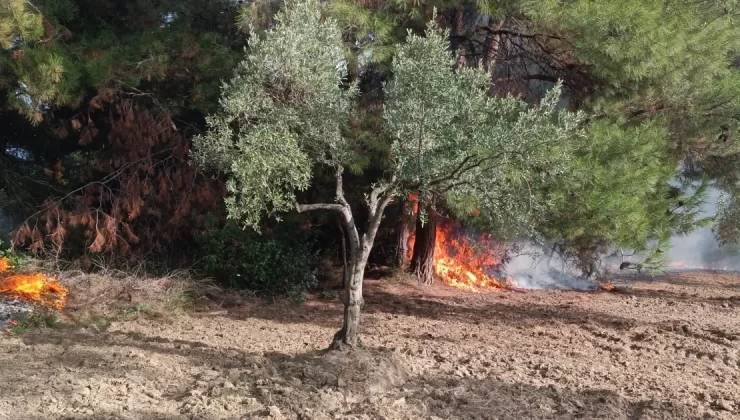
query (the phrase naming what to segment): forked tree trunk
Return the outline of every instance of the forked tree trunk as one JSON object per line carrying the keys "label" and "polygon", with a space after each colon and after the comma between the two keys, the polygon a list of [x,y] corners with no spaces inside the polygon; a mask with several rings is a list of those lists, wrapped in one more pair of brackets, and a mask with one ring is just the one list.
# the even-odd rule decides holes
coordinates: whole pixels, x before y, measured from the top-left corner
{"label": "forked tree trunk", "polygon": [[342,289],[345,289],[347,287],[348,281],[350,274],[348,263],[347,249],[346,242],[346,233],[344,227],[340,221],[338,224],[340,229],[341,237],[341,253],[343,266],[342,285]]}
{"label": "forked tree trunk", "polygon": [[348,281],[345,285],[344,298],[345,304],[342,328],[335,334],[329,349],[342,350],[350,350],[355,348],[358,344],[360,328],[360,315],[363,304],[362,288],[365,268],[385,209],[392,199],[395,177],[387,184],[375,187],[366,199],[369,215],[366,232],[360,236],[350,206],[345,198],[343,189],[342,166],[337,166],[335,170],[336,188],[335,203],[305,204],[295,204],[298,212],[321,210],[335,211],[341,215],[343,226],[349,240],[350,273]]}
{"label": "forked tree trunk", "polygon": [[426,212],[428,216],[426,222],[422,224],[421,218],[417,217],[414,248],[411,263],[411,270],[421,284],[432,284],[434,280],[434,270],[433,265],[436,237],[436,219],[435,212],[431,209]]}

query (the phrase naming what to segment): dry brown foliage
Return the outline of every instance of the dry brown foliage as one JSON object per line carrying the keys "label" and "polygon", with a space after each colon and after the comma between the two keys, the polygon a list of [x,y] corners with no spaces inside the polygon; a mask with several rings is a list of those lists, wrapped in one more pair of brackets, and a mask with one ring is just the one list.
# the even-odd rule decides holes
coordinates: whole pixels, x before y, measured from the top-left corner
{"label": "dry brown foliage", "polygon": [[[167,112],[134,96],[126,95],[105,89],[91,100],[89,112],[71,121],[70,128],[79,132],[79,145],[97,149],[92,160],[82,166],[80,173],[81,186],[63,197],[47,199],[39,211],[13,233],[13,246],[26,247],[35,255],[45,250],[72,259],[82,259],[83,267],[90,268],[92,254],[105,254],[110,260],[125,259],[164,252],[190,245],[194,236],[203,229],[209,214],[223,214],[223,181],[206,177],[187,161],[191,142],[181,134]],[[46,173],[54,180],[59,180],[64,172],[60,162]]]}

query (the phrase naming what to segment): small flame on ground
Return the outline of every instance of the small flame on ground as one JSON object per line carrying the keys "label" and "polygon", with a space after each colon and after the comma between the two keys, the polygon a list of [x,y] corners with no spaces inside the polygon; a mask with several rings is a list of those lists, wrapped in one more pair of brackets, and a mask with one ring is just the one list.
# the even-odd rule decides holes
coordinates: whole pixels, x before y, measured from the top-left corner
{"label": "small flame on ground", "polygon": [[32,302],[36,302],[42,305],[51,307],[60,310],[64,308],[68,292],[66,288],[52,278],[48,278],[43,273],[32,273],[28,274],[20,273],[16,274],[12,272],[13,267],[9,262],[7,258],[0,258],[0,294]]}
{"label": "small flame on ground", "polygon": [[606,291],[612,291],[616,290],[616,287],[614,285],[606,283],[608,284],[602,284],[601,288]]}

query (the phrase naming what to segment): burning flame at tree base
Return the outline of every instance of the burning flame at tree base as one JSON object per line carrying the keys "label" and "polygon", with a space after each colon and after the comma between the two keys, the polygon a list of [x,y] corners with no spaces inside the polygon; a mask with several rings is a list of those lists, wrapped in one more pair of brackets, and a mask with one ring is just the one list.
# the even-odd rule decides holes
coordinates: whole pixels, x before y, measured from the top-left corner
{"label": "burning flame at tree base", "polygon": [[[498,279],[489,273],[501,264],[504,248],[500,245],[491,240],[490,234],[484,234],[480,238],[472,240],[462,233],[457,223],[448,221],[442,221],[436,227],[436,236],[433,263],[434,274],[447,285],[468,291],[477,292],[483,289],[500,289],[516,287],[516,281],[509,276],[503,281]],[[409,253],[413,252],[415,240],[415,235],[413,231],[408,240]]]}
{"label": "burning flame at tree base", "polygon": [[56,281],[40,273],[18,274],[12,272],[13,267],[9,262],[7,258],[0,258],[0,294],[15,298],[37,303],[59,310],[63,309],[65,305],[68,292],[66,288]]}
{"label": "burning flame at tree base", "polygon": [[[519,284],[516,279],[503,273],[501,267],[506,251],[505,247],[492,239],[490,234],[486,233],[476,238],[472,238],[465,234],[459,223],[450,220],[441,221],[436,227],[436,233],[433,263],[433,269],[436,277],[449,286],[471,292],[477,292],[484,290],[519,289]],[[617,290],[614,285],[605,283],[590,289],[610,292]],[[408,259],[411,259],[415,242],[415,232],[412,232],[407,243],[409,252]]]}
{"label": "burning flame at tree base", "polygon": [[499,265],[505,250],[500,245],[493,242],[489,234],[485,234],[476,240],[470,240],[466,235],[457,233],[457,226],[451,222],[437,225],[433,268],[437,276],[450,286],[474,292],[483,289],[502,289],[516,286],[516,281],[510,277],[502,281],[488,273]]}

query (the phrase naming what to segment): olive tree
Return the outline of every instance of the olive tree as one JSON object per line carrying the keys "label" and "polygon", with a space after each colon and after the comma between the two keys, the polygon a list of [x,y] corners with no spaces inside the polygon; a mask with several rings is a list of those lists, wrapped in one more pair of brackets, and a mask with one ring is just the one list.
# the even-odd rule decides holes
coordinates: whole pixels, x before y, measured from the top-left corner
{"label": "olive tree", "polygon": [[[366,196],[370,216],[364,233],[359,231],[343,187],[344,166],[350,158],[350,149],[341,131],[349,119],[356,87],[347,83],[347,68],[340,30],[332,19],[323,19],[317,0],[290,1],[276,17],[276,27],[261,39],[255,32],[250,35],[248,58],[243,61],[230,82],[224,85],[219,111],[207,119],[209,133],[195,139],[195,160],[205,167],[228,173],[226,204],[230,217],[243,220],[246,225],[257,229],[261,218],[294,209],[298,211],[328,210],[339,213],[349,239],[350,273],[345,296],[344,324],[334,339],[334,347],[355,346],[358,340],[360,311],[362,304],[362,282],[365,268],[383,212],[394,196],[394,178],[379,181]],[[297,204],[295,191],[309,188],[315,165],[324,165],[333,171],[336,183],[334,202]]]}
{"label": "olive tree", "polygon": [[[209,132],[195,139],[194,158],[199,165],[228,173],[226,204],[230,217],[243,220],[246,225],[257,228],[261,218],[292,210],[303,212],[322,210],[335,212],[340,216],[349,240],[349,275],[344,298],[345,307],[343,325],[334,338],[332,348],[353,348],[358,342],[364,271],[385,209],[396,195],[410,188],[468,195],[485,189],[486,203],[506,198],[499,193],[509,187],[501,186],[528,169],[516,166],[530,157],[541,164],[534,150],[541,150],[543,144],[556,145],[573,131],[575,119],[558,117],[554,112],[555,94],[539,107],[530,110],[524,103],[513,99],[497,100],[488,97],[486,89],[488,74],[479,69],[454,70],[447,35],[431,25],[424,38],[409,34],[408,43],[398,46],[393,65],[395,80],[387,87],[389,98],[385,112],[386,128],[393,138],[391,162],[385,176],[369,186],[365,198],[368,218],[363,233],[358,227],[343,187],[344,168],[352,161],[352,146],[341,132],[349,119],[357,88],[347,82],[347,64],[343,53],[341,33],[332,18],[323,19],[318,0],[290,1],[276,18],[276,27],[262,38],[251,33],[248,55],[230,82],[224,85],[219,111],[207,119]],[[320,166],[330,168],[334,175],[334,197],[332,202],[298,204],[295,192],[309,188],[314,170]]]}

